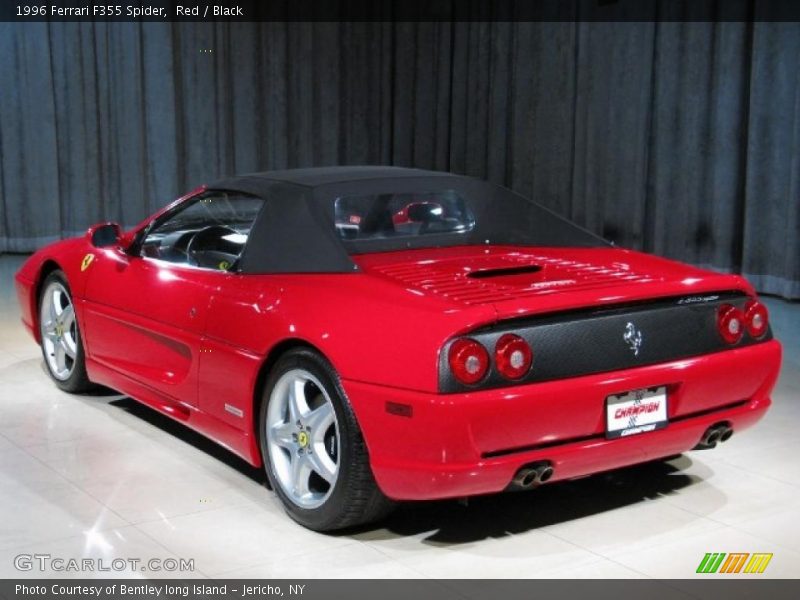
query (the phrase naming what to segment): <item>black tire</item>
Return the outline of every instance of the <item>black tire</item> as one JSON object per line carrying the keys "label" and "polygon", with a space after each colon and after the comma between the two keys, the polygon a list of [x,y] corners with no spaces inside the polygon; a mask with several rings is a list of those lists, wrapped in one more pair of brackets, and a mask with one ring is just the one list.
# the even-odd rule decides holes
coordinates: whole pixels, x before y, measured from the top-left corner
{"label": "black tire", "polygon": [[[280,357],[271,371],[263,387],[258,433],[263,462],[270,485],[281,501],[290,517],[303,526],[319,532],[332,531],[378,521],[390,512],[395,504],[381,492],[376,483],[369,462],[368,452],[354,413],[340,383],[339,377],[327,360],[311,349],[300,348],[289,351]],[[285,494],[277,478],[269,452],[266,436],[267,410],[272,391],[282,375],[294,369],[306,370],[319,380],[325,388],[335,411],[339,432],[338,476],[328,497],[321,506],[311,509],[300,507]]]}
{"label": "black tire", "polygon": [[60,379],[54,374],[49,362],[44,341],[43,324],[41,316],[41,309],[45,294],[52,283],[59,283],[66,291],[72,303],[72,294],[63,271],[55,270],[48,274],[41,284],[37,306],[37,318],[39,322],[39,332],[42,338],[41,348],[45,366],[51,378],[58,388],[69,393],[82,393],[90,391],[96,387],[88,378],[85,366],[85,355],[77,315],[75,317],[75,328],[76,354],[73,360],[71,374],[65,379]]}

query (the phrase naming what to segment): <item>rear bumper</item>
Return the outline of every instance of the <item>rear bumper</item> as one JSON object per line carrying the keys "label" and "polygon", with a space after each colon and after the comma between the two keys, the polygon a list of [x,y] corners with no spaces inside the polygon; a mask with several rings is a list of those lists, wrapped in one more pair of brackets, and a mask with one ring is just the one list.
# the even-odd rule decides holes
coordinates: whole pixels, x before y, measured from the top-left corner
{"label": "rear bumper", "polygon": [[[378,485],[387,496],[403,501],[468,496],[503,491],[519,468],[531,462],[550,461],[555,469],[551,481],[574,478],[680,453],[695,447],[707,427],[724,420],[737,433],[758,421],[770,405],[770,394],[779,373],[781,345],[775,340],[748,347],[646,367],[535,384],[460,394],[437,394],[409,391],[351,381],[343,382],[367,442],[371,463]],[[612,394],[660,385],[667,385],[669,426],[661,430],[613,440],[605,439],[605,399]],[[391,414],[386,404],[405,405],[412,416]]]}

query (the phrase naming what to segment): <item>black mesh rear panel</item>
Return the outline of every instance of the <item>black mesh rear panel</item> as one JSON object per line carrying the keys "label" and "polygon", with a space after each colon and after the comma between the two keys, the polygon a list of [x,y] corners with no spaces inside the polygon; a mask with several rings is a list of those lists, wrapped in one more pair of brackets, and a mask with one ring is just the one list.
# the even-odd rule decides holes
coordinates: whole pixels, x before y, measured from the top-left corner
{"label": "black mesh rear panel", "polygon": [[[746,333],[738,344],[731,346],[723,341],[717,329],[717,308],[726,302],[742,309],[747,300],[744,294],[729,292],[690,298],[675,298],[637,305],[572,312],[504,322],[468,335],[485,345],[491,356],[497,340],[503,333],[514,333],[524,338],[530,344],[534,354],[532,370],[521,380],[511,382],[501,377],[492,367],[484,380],[475,386],[465,386],[452,377],[447,362],[449,342],[440,354],[440,391],[457,392],[552,380],[649,365],[741,347],[772,339],[771,331],[758,340],[751,339]],[[634,338],[641,333],[641,341],[636,354],[628,332],[632,329]]]}

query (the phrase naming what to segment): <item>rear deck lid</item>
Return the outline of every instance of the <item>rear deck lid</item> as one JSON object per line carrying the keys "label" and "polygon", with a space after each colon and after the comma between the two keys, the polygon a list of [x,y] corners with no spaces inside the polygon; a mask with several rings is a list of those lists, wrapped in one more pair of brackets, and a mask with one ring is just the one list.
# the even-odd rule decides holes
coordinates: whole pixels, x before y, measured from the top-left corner
{"label": "rear deck lid", "polygon": [[604,304],[622,303],[659,297],[688,295],[735,288],[747,291],[744,281],[737,277],[717,274],[641,253],[613,248],[539,248],[462,246],[458,247],[363,255],[353,257],[363,271],[387,279],[424,294],[440,297],[462,306],[493,304],[500,318],[518,317],[529,314]]}

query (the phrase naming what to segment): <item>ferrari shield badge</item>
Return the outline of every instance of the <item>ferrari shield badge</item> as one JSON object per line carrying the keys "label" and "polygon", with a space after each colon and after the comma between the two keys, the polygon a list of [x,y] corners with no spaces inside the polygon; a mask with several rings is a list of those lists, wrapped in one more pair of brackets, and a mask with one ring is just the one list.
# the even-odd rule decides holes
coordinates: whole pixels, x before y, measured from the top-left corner
{"label": "ferrari shield badge", "polygon": [[81,269],[82,273],[84,271],[90,266],[94,259],[94,255],[90,253],[85,255],[82,261],[81,265]]}
{"label": "ferrari shield badge", "polygon": [[632,322],[628,322],[623,336],[624,341],[629,347],[635,356],[638,356],[643,339],[641,331],[636,328]]}

